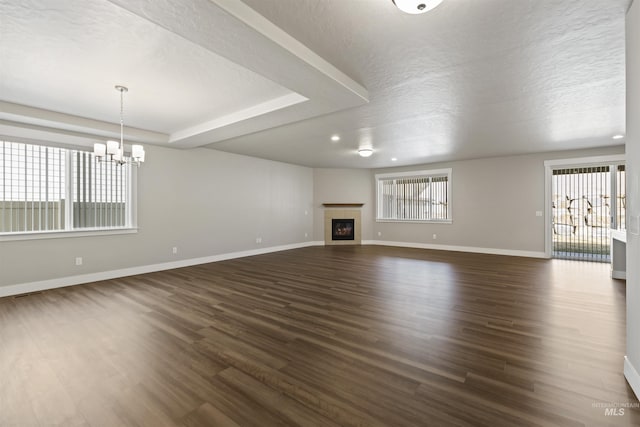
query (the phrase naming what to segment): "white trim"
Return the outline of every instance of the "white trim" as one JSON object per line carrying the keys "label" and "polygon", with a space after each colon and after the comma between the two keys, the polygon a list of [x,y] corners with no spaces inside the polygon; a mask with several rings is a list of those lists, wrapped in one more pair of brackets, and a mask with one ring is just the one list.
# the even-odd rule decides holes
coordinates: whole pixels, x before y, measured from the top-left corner
{"label": "white trim", "polygon": [[544,177],[545,216],[544,214],[545,224],[545,258],[552,258],[552,230],[551,226],[553,218],[551,199],[551,190],[552,170],[555,168],[572,167],[576,167],[580,166],[585,167],[593,165],[608,165],[624,164],[626,161],[626,154],[616,154],[612,155],[607,155],[576,158],[545,160],[544,165],[545,174]]}
{"label": "white trim", "polygon": [[254,118],[269,113],[283,109],[309,100],[309,99],[297,93],[293,92],[277,98],[269,100],[235,112],[215,118],[211,120],[195,125],[191,127],[179,130],[171,134],[169,140],[170,144],[192,137],[196,137],[209,131],[217,129]]}
{"label": "white trim", "polygon": [[[367,245],[375,245],[376,243],[376,241],[372,240],[362,240],[360,245],[362,246]],[[313,241],[312,243],[311,241],[309,246],[327,246],[324,241]]]}
{"label": "white trim", "polygon": [[545,234],[544,238],[545,246],[545,258],[552,258],[552,226],[553,216],[551,200],[552,171],[552,168],[545,160],[544,191],[544,198],[545,196],[544,205],[544,219],[545,223],[544,226]]}
{"label": "white trim", "polygon": [[488,254],[523,257],[538,258],[549,258],[544,252],[515,250],[491,248],[471,247],[463,246],[443,245],[408,242],[381,241],[377,240],[371,240],[371,241],[363,241],[363,245],[366,242],[368,244],[375,245],[413,248],[463,252]]}
{"label": "white trim", "polygon": [[[74,194],[72,172],[73,169],[72,150],[65,150],[65,163],[64,177],[65,191],[68,196],[65,199],[64,204],[65,214],[64,218],[65,222],[65,229],[68,230],[72,229],[73,225],[73,217],[74,213],[73,206],[73,196]],[[33,237],[29,237],[30,240]]]}
{"label": "white trim", "polygon": [[412,220],[390,219],[376,219],[375,221],[379,223],[418,223],[441,224],[452,224],[454,220],[450,219],[444,219],[422,220]]}
{"label": "white trim", "polygon": [[249,27],[298,58],[339,84],[363,100],[369,102],[369,95],[367,89],[358,83],[296,39],[268,20],[249,6],[236,0],[213,0],[211,1]]}
{"label": "white trim", "polygon": [[611,273],[611,277],[614,279],[619,279],[626,280],[626,271],[612,270]]}
{"label": "white trim", "polygon": [[[48,214],[45,223],[45,230],[30,231],[0,232],[0,242],[7,241],[32,240],[43,239],[109,235],[137,233],[137,170],[132,162],[125,164],[126,182],[126,195],[125,210],[126,218],[123,226],[108,227],[74,228],[73,200],[75,180],[73,178],[75,153],[83,153],[83,159],[86,155],[92,165],[94,158],[91,151],[66,148],[59,148],[59,152],[64,155],[65,163],[63,168],[59,165],[59,174],[55,175],[63,181],[66,195],[64,199],[64,224],[61,229],[48,229]],[[58,147],[47,145],[39,145],[29,144],[46,150]],[[56,202],[47,198],[45,202],[45,210],[49,203]],[[14,143],[12,139],[4,141],[0,139],[0,143]],[[28,201],[18,200],[17,203],[28,203]],[[28,192],[28,188],[23,188],[24,192]],[[47,178],[48,183],[53,175]]]}
{"label": "white trim", "polygon": [[313,246],[317,243],[324,243],[320,242],[304,242],[298,243],[222,254],[198,258],[188,259],[122,269],[79,275],[26,283],[4,286],[0,286],[0,297],[17,295],[82,284],[105,280],[172,269],[239,258],[306,247]]}
{"label": "white trim", "polygon": [[127,192],[126,219],[127,226],[130,228],[137,228],[138,224],[137,214],[138,184],[138,170],[139,166],[134,167],[134,163],[131,163],[128,168],[127,174],[128,174],[129,191]]}
{"label": "white trim", "polygon": [[125,234],[134,234],[138,232],[138,228],[133,227],[131,228],[105,229],[89,229],[65,231],[64,230],[29,232],[21,232],[0,234],[0,241],[38,240],[39,239],[64,238],[69,238],[93,236],[120,235]]}
{"label": "white trim", "polygon": [[[325,246],[324,241],[309,241],[305,242],[229,253],[210,256],[121,269],[73,276],[68,276],[54,279],[4,286],[0,286],[0,298],[9,296],[29,293],[105,280],[172,269],[239,258],[281,251],[314,246]],[[537,258],[548,258],[541,252],[458,246],[426,244],[419,243],[370,240],[363,240],[361,245],[369,245],[388,246],[478,253]]]}
{"label": "white trim", "polygon": [[624,356],[624,374],[627,381],[630,386],[635,393],[636,397],[640,399],[640,376],[637,371],[628,358],[628,356]]}
{"label": "white trim", "polygon": [[608,164],[625,162],[626,158],[625,154],[617,154],[613,155],[609,155],[586,157],[578,158],[558,159],[548,160],[544,161],[544,166],[555,167],[583,165],[584,166],[596,164]]}
{"label": "white trim", "polygon": [[[87,151],[92,151],[92,143],[120,137],[120,125],[113,123],[54,111],[0,100],[0,124],[9,126],[8,130],[2,125],[2,134],[10,139],[19,137],[25,140],[38,141],[46,141],[47,146],[51,141],[68,147],[77,145],[68,141],[77,141]],[[164,144],[168,141],[168,135],[162,133],[135,128],[127,126],[126,131],[128,142],[140,142]],[[36,134],[35,138],[30,137]]]}
{"label": "white trim", "polygon": [[448,175],[450,176],[452,172],[452,168],[444,168],[446,169],[428,170],[419,170],[403,172],[389,173],[375,174],[376,181],[379,179],[400,178],[407,177],[426,177]]}
{"label": "white trim", "polygon": [[[419,223],[431,223],[435,222],[448,223],[452,223],[453,214],[452,207],[452,199],[453,201],[452,190],[453,186],[452,179],[452,168],[442,168],[444,169],[424,170],[417,170],[401,172],[376,174],[374,175],[375,187],[375,222]],[[381,217],[380,199],[380,184],[381,180],[394,180],[399,178],[412,177],[418,178],[423,177],[433,178],[447,176],[447,199],[449,200],[448,209],[448,218],[443,220],[439,219],[419,220],[396,218],[385,218]],[[397,216],[396,211],[391,214]]]}

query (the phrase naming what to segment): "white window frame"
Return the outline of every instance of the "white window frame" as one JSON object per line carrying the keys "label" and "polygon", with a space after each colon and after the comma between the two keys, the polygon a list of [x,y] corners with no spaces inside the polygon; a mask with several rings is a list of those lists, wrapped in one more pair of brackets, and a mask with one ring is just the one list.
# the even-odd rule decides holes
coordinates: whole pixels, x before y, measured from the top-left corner
{"label": "white window frame", "polygon": [[626,164],[626,154],[616,154],[614,155],[607,155],[577,158],[544,160],[545,194],[545,257],[551,259],[552,257],[552,226],[553,216],[551,200],[552,175],[553,169],[563,168],[584,167],[596,166],[606,164],[614,166],[622,164]]}
{"label": "white window frame", "polygon": [[65,180],[65,191],[67,195],[65,199],[65,229],[59,230],[20,231],[12,232],[0,232],[0,242],[5,241],[30,240],[60,238],[129,234],[137,233],[138,229],[137,220],[137,167],[129,164],[128,171],[128,184],[125,225],[120,227],[73,228],[73,177],[72,157],[74,152],[87,150],[76,147],[67,147],[56,144],[49,144],[16,138],[4,137],[0,136],[0,140],[8,142],[16,142],[34,145],[58,147],[65,149],[65,169],[62,173]]}
{"label": "white window frame", "polygon": [[[444,168],[446,169],[422,170],[403,172],[376,174],[375,179],[376,207],[376,222],[407,223],[429,223],[452,224],[453,220],[452,199],[452,168]],[[447,175],[448,184],[447,189],[448,191],[447,198],[449,202],[447,207],[448,219],[433,219],[423,220],[394,218],[385,218],[381,216],[382,208],[380,194],[380,183],[384,180],[395,179],[414,178],[439,177]]]}

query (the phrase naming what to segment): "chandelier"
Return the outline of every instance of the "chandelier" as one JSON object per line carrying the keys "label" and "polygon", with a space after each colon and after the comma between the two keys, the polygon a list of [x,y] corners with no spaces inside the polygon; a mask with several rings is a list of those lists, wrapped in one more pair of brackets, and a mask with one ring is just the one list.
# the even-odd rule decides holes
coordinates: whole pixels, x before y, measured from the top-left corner
{"label": "chandelier", "polygon": [[443,0],[391,0],[401,11],[411,14],[421,14],[433,9],[439,5]]}
{"label": "chandelier", "polygon": [[110,140],[105,143],[98,143],[94,144],[94,154],[97,159],[101,161],[104,160],[112,161],[120,165],[127,163],[128,160],[134,163],[138,166],[145,160],[145,154],[144,147],[141,145],[135,144],[131,146],[131,155],[129,159],[125,158],[124,145],[124,127],[123,114],[124,110],[123,105],[123,99],[124,93],[128,91],[127,87],[116,84],[115,89],[120,92],[120,141]]}

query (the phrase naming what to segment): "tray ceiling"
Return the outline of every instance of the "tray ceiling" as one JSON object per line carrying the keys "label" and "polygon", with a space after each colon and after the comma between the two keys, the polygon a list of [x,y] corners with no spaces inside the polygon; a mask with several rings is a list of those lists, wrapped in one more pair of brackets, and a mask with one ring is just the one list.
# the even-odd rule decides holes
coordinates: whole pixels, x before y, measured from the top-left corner
{"label": "tray ceiling", "polygon": [[[565,0],[513,1],[446,0],[437,8],[421,16],[400,13],[389,0],[196,0],[185,2],[163,0],[1,0],[0,134],[82,144],[118,134],[118,94],[112,87],[121,83],[131,88],[124,101],[128,140],[180,148],[203,147],[315,167],[380,167],[621,144],[610,137],[625,131],[624,18],[630,0]],[[375,154],[366,160],[357,156],[357,149],[372,146]],[[333,134],[340,134],[340,142],[329,141]]]}

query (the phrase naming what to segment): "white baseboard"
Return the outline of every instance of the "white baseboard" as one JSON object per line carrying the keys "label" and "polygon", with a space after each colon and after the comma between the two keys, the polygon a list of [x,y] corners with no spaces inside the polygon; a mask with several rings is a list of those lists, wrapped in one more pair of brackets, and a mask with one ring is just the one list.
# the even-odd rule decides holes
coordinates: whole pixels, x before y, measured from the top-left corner
{"label": "white baseboard", "polygon": [[317,242],[303,242],[300,243],[276,246],[222,254],[204,257],[174,261],[115,270],[64,277],[40,281],[4,286],[0,286],[0,297],[24,294],[62,287],[88,283],[105,280],[178,268],[239,258],[275,252],[306,247],[315,246]]}
{"label": "white baseboard", "polygon": [[438,250],[477,253],[511,256],[537,258],[549,258],[544,252],[513,250],[491,248],[471,247],[464,246],[444,245],[420,243],[371,240],[365,244],[389,246]]}
{"label": "white baseboard", "polygon": [[624,271],[612,270],[611,275],[612,278],[615,279],[621,279],[626,280],[626,271]]}
{"label": "white baseboard", "polygon": [[[431,244],[407,242],[388,241],[376,240],[362,240],[361,245],[370,245],[387,246],[438,250],[476,253],[500,255],[536,258],[543,258],[547,259],[550,257],[544,252],[499,249],[491,248],[487,248],[460,246]],[[324,241],[313,241],[311,246],[324,246]]]}
{"label": "white baseboard", "polygon": [[[117,278],[202,264],[269,253],[312,246],[324,246],[324,241],[310,241],[306,242],[222,254],[198,258],[188,259],[101,272],[78,275],[12,285],[0,287],[0,297],[30,293],[51,289]],[[372,240],[363,240],[362,245],[376,245],[464,252],[480,253],[513,256],[540,258],[547,258],[544,252],[536,252],[512,250],[444,245],[404,242],[399,242]]]}
{"label": "white baseboard", "polygon": [[[361,245],[373,245],[374,240],[362,240],[361,243]],[[325,246],[325,242],[323,241],[314,241],[312,246]],[[350,245],[345,245],[348,246]]]}
{"label": "white baseboard", "polygon": [[631,363],[626,355],[624,358],[624,374],[627,381],[634,392],[636,396],[636,398],[640,399],[640,376],[637,371]]}

